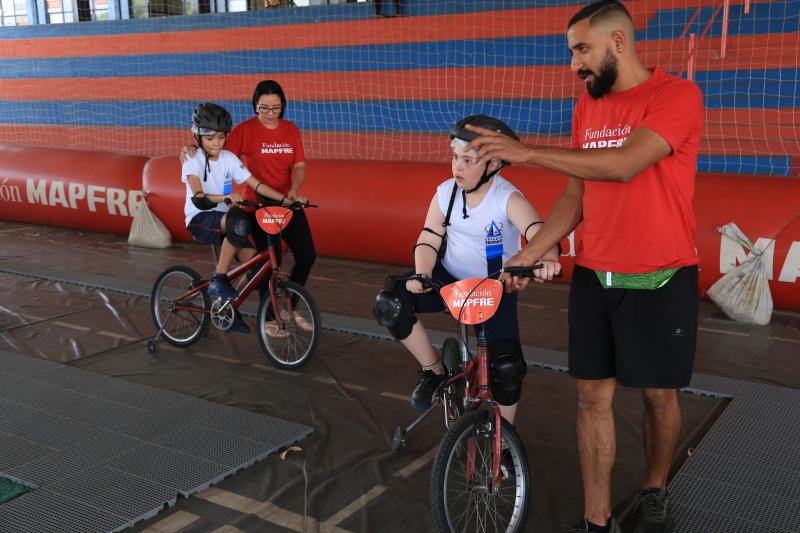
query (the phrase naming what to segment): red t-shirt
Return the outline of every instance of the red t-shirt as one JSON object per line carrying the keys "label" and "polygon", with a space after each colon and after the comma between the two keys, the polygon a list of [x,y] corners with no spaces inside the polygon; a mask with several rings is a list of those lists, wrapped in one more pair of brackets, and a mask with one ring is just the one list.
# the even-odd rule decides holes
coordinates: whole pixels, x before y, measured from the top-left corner
{"label": "red t-shirt", "polygon": [[572,144],[574,148],[593,149],[615,149],[635,128],[646,127],[663,137],[672,147],[672,153],[648,168],[628,183],[593,181],[584,181],[582,240],[576,251],[576,263],[590,269],[620,273],[643,273],[699,263],[695,243],[696,226],[692,203],[694,193],[698,147],[703,124],[703,108],[701,91],[694,83],[667,74],[655,67],[650,78],[640,85],[622,92],[610,93],[596,100],[585,93],[578,99],[573,116]]}
{"label": "red t-shirt", "polygon": [[[280,120],[276,129],[268,129],[260,123],[257,116],[236,125],[228,136],[225,148],[241,159],[256,178],[283,194],[287,194],[291,187],[291,178],[294,165],[306,161],[300,131],[294,123],[286,120]],[[245,200],[255,200],[255,192],[249,187],[245,187],[242,194]]]}

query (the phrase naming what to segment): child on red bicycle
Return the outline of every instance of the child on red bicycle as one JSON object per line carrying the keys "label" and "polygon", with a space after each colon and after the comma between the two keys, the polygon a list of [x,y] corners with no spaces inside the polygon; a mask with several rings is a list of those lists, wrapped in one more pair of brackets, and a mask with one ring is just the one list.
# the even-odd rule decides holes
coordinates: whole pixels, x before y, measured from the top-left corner
{"label": "child on red bicycle", "polygon": [[[232,126],[232,117],[226,109],[213,103],[202,103],[194,110],[192,120],[192,132],[196,139],[199,149],[182,164],[181,179],[186,185],[185,220],[187,229],[198,243],[222,243],[218,263],[207,292],[213,298],[234,299],[239,295],[231,285],[227,273],[234,257],[238,256],[240,261],[246,261],[254,256],[255,250],[249,239],[254,217],[237,206],[229,207],[226,201],[235,204],[243,199],[237,194],[231,192],[233,182],[246,184],[261,195],[280,201],[284,196],[270,187],[256,179],[234,154],[223,149],[227,136]],[[236,319],[229,331],[249,332],[249,328],[237,312]]]}
{"label": "child on red bicycle", "polygon": [[[477,135],[464,128],[468,124],[488,128],[516,138],[516,134],[502,121],[483,115],[471,115],[456,123],[450,133],[452,153],[452,178],[440,184],[430,204],[423,229],[414,248],[415,273],[426,275],[444,284],[467,278],[482,278],[499,272],[507,259],[516,254],[520,247],[520,234],[529,238],[538,231],[541,222],[534,208],[515,187],[497,173],[508,163],[494,159],[483,165],[478,164],[475,151],[465,152],[464,147]],[[411,353],[422,367],[418,382],[411,395],[411,407],[422,410],[429,408],[435,391],[446,379],[447,371],[431,344],[428,334],[414,313],[444,311],[444,304],[439,296],[424,288],[419,281],[394,282],[389,279],[385,288],[376,298],[374,315]],[[512,423],[527,366],[523,358],[517,320],[517,293],[505,294],[495,315],[483,325],[492,365],[493,396],[500,405],[502,416]],[[553,247],[543,258],[544,267],[535,271],[535,277],[549,280],[560,271],[557,247]]]}

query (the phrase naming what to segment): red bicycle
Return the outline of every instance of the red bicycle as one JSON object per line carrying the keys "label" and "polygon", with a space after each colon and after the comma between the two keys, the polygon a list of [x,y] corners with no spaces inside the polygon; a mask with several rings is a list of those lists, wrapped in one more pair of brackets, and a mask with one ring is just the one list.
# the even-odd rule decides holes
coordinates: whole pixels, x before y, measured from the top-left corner
{"label": "red bicycle", "polygon": [[[209,323],[219,330],[228,330],[233,324],[236,312],[249,295],[263,280],[267,279],[267,290],[260,303],[257,313],[257,333],[261,346],[270,362],[281,369],[298,369],[308,362],[316,349],[321,332],[321,319],[316,303],[305,287],[287,280],[280,270],[273,239],[269,239],[268,247],[227,274],[233,284],[244,284],[235,300],[216,299],[212,302],[207,292],[210,281],[201,277],[195,270],[183,265],[170,267],[158,276],[151,293],[151,314],[158,332],[147,344],[148,352],[155,357],[160,353],[158,341],[162,338],[174,346],[185,347],[197,342],[207,330]],[[287,207],[243,201],[239,204],[258,208],[255,213],[257,222],[268,234],[278,236],[291,220],[293,211],[314,206],[297,202]],[[247,281],[243,276],[256,269],[255,273]]]}
{"label": "red bicycle", "polygon": [[[391,447],[396,450],[403,446],[407,434],[440,404],[444,407],[445,425],[447,429],[433,463],[430,494],[432,511],[438,530],[443,533],[474,531],[519,532],[524,529],[531,498],[532,481],[524,446],[513,426],[501,417],[499,405],[492,397],[489,357],[483,325],[496,312],[503,294],[503,284],[496,279],[484,278],[465,279],[446,285],[438,284],[427,276],[414,275],[407,278],[420,280],[424,286],[435,288],[446,305],[447,311],[460,325],[460,339],[447,338],[442,347],[442,360],[450,375],[436,392],[432,406],[405,428],[396,428]],[[534,268],[542,268],[540,264],[533,267],[513,267],[504,270],[518,277],[532,277]],[[477,346],[473,354],[468,348],[466,334],[468,325],[474,325]]]}

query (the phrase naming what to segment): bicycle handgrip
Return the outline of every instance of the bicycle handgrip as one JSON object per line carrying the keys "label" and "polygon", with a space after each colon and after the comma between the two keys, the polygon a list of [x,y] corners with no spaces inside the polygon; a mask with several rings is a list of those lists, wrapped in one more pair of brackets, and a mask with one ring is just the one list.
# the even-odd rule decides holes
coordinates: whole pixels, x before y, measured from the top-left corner
{"label": "bicycle handgrip", "polygon": [[517,277],[524,278],[529,278],[533,277],[533,270],[541,269],[544,265],[542,263],[538,263],[529,267],[520,266],[516,267],[513,266],[509,267],[504,267],[503,272]]}
{"label": "bicycle handgrip", "polygon": [[410,275],[409,280],[415,280],[420,282],[425,289],[434,288],[433,284],[432,279],[428,276],[424,274],[415,274],[411,276]]}
{"label": "bicycle handgrip", "polygon": [[286,207],[293,210],[299,209],[314,208],[318,207],[318,205],[296,201],[289,204]]}
{"label": "bicycle handgrip", "polygon": [[[533,271],[539,269],[543,268],[543,263],[538,263],[529,267],[505,267],[502,271],[511,275],[522,278],[529,278],[533,277]],[[562,278],[562,270],[556,274],[554,274],[553,278]]]}

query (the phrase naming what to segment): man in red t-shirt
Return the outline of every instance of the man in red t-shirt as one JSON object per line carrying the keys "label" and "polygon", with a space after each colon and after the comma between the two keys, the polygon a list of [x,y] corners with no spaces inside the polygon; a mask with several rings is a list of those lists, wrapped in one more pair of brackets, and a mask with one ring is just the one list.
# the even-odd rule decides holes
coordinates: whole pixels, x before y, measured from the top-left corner
{"label": "man in red t-shirt", "polygon": [[[635,50],[633,21],[625,8],[615,0],[602,0],[582,8],[569,22],[567,33],[573,71],[586,82],[587,92],[578,99],[573,116],[572,149],[529,146],[491,131],[471,128],[482,135],[470,144],[484,160],[491,158],[537,165],[566,174],[569,182],[539,233],[506,266],[531,265],[582,222],[583,238],[576,254],[576,266],[571,283],[569,307],[569,373],[577,378],[578,404],[577,434],[585,503],[584,517],[571,532],[620,531],[611,513],[611,473],[615,458],[615,431],[612,404],[616,385],[642,388],[645,407],[644,436],[648,472],[636,499],[637,533],[671,531],[674,523],[666,482],[682,421],[676,390],[689,385],[694,359],[697,323],[697,258],[695,246],[695,221],[692,205],[698,148],[703,121],[702,95],[695,84],[641,64]],[[524,288],[528,280],[509,280],[517,290]]]}

